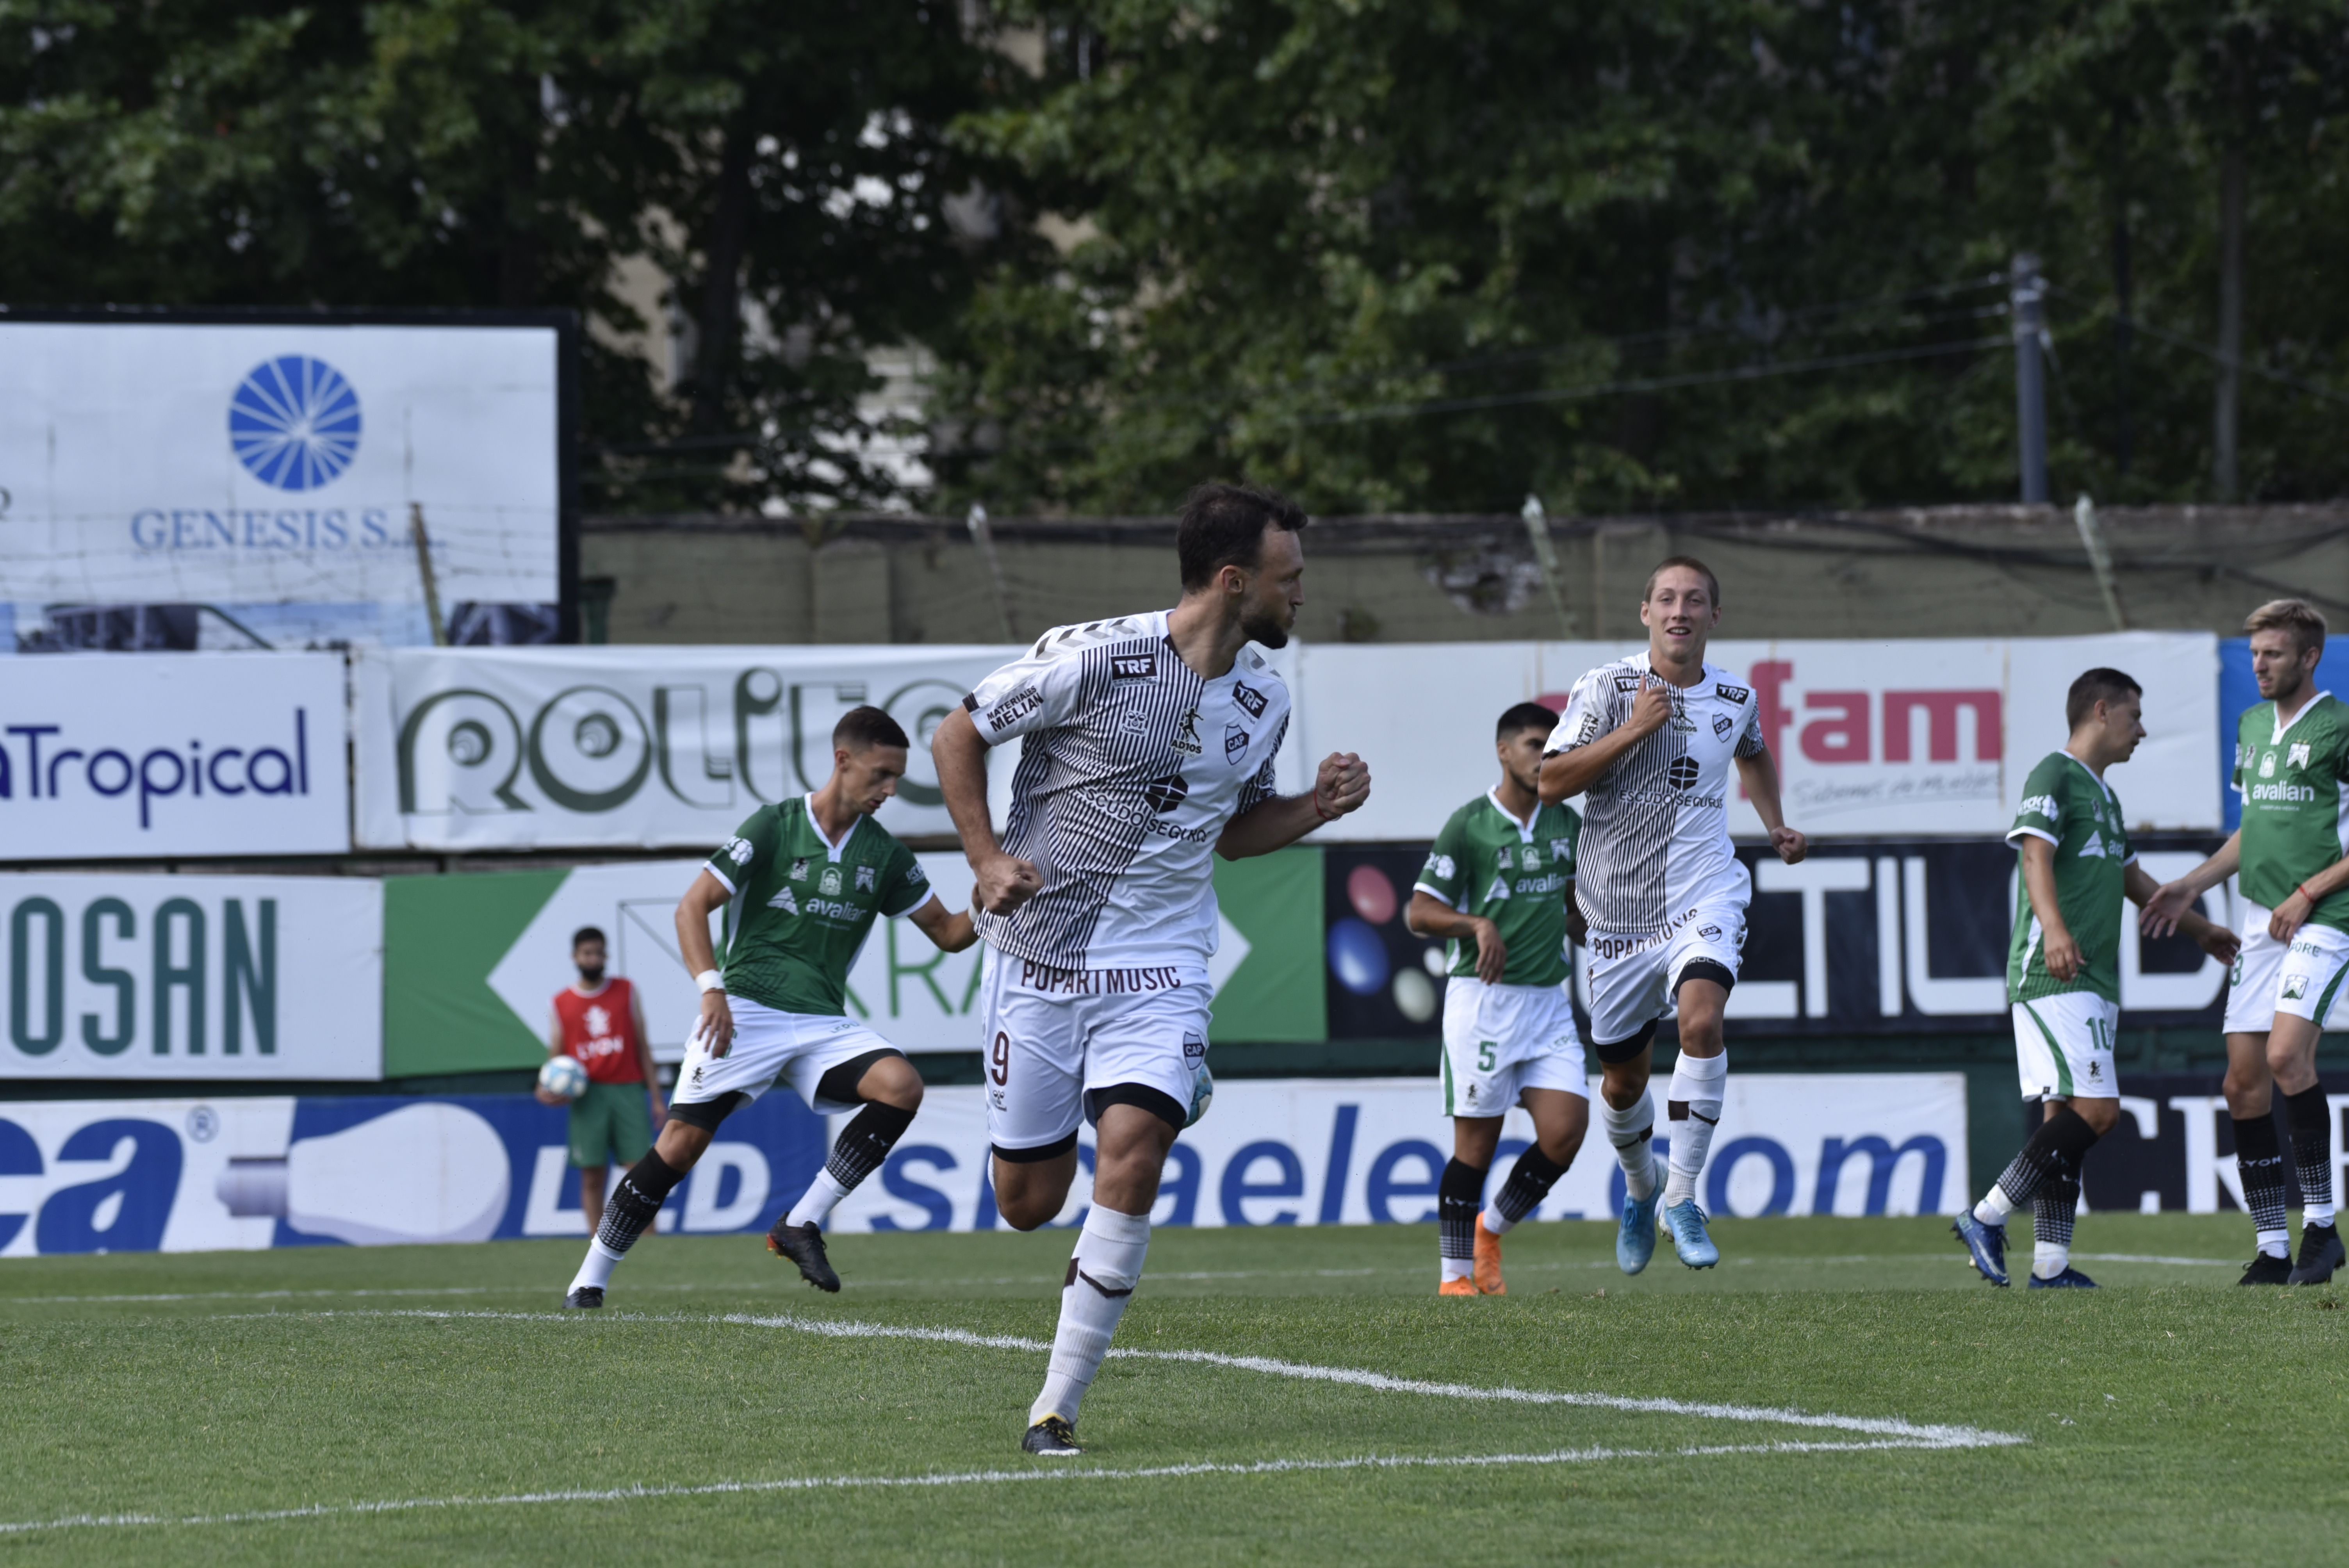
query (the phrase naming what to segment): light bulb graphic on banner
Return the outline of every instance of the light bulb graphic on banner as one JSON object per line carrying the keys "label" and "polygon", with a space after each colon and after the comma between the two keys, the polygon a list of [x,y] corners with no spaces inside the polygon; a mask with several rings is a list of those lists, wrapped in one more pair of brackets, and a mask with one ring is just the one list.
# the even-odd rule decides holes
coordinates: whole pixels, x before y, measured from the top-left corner
{"label": "light bulb graphic on banner", "polygon": [[282,1158],[232,1159],[217,1180],[215,1192],[233,1217],[282,1217],[296,1231],[361,1245],[486,1240],[494,1233],[507,1208],[512,1182],[506,1146],[486,1119],[459,1105],[414,1103],[333,1134],[295,1140]]}

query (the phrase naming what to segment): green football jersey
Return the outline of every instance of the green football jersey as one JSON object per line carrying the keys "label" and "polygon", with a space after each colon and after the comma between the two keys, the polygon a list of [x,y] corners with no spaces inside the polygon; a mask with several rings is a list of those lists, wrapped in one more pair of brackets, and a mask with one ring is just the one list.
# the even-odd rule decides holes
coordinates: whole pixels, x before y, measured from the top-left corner
{"label": "green football jersey", "polygon": [[728,991],[779,1010],[803,1015],[843,1016],[847,975],[877,916],[895,916],[915,909],[931,895],[931,888],[913,853],[879,824],[860,815],[836,847],[824,841],[804,796],[759,809],[708,861],[708,868],[733,894],[726,908],[719,961]]}
{"label": "green football jersey", "polygon": [[[2240,722],[2232,783],[2242,795],[2240,885],[2246,899],[2271,911],[2306,881],[2349,853],[2349,706],[2322,692],[2303,705],[2289,724],[2279,726],[2274,703],[2262,701],[2244,712]],[[2325,897],[2310,923],[2349,931],[2349,887]]]}
{"label": "green football jersey", "polygon": [[2041,923],[2031,905],[2027,883],[2018,873],[2015,913],[2007,978],[2010,1005],[2068,992],[2088,992],[2117,1004],[2119,997],[2118,956],[2125,902],[2126,866],[2135,858],[2117,799],[2106,784],[2068,752],[2057,751],[2044,758],[2030,773],[2008,841],[2035,837],[2054,845],[2053,865],[2059,912],[2081,954],[2081,966],[2069,982],[2056,980],[2047,970]]}
{"label": "green football jersey", "polygon": [[[1506,951],[1502,985],[1556,986],[1568,978],[1565,892],[1573,876],[1581,822],[1578,813],[1562,805],[1539,805],[1529,826],[1512,819],[1490,791],[1455,811],[1437,837],[1416,885],[1458,911],[1494,921]],[[1454,940],[1449,944],[1450,974],[1473,977],[1476,972],[1476,944]]]}

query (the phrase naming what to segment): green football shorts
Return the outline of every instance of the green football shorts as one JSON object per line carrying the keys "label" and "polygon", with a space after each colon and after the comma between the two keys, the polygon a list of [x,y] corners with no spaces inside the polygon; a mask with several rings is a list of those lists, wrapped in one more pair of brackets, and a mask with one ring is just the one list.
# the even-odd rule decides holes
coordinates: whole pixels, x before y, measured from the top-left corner
{"label": "green football shorts", "polygon": [[653,1139],[648,1109],[647,1086],[643,1083],[616,1084],[591,1081],[585,1094],[572,1103],[569,1112],[569,1160],[573,1168],[585,1169],[608,1164],[607,1150],[623,1165],[633,1165],[649,1150]]}

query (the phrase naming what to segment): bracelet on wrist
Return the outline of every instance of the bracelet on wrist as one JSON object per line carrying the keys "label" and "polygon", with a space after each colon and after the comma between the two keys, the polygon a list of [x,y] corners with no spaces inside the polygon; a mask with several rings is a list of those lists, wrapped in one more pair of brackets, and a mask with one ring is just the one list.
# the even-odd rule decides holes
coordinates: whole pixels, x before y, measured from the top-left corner
{"label": "bracelet on wrist", "polygon": [[696,983],[699,990],[705,994],[714,991],[722,992],[725,987],[721,973],[717,968],[704,971],[696,976]]}

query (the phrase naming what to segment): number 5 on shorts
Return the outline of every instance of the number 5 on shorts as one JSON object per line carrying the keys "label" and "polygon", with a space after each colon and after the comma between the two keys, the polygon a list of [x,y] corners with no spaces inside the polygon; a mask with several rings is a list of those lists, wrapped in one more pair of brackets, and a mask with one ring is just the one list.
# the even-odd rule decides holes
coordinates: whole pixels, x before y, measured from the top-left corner
{"label": "number 5 on shorts", "polygon": [[1496,1041],[1485,1040],[1479,1043],[1477,1062],[1478,1071],[1487,1073],[1492,1072],[1495,1066]]}

